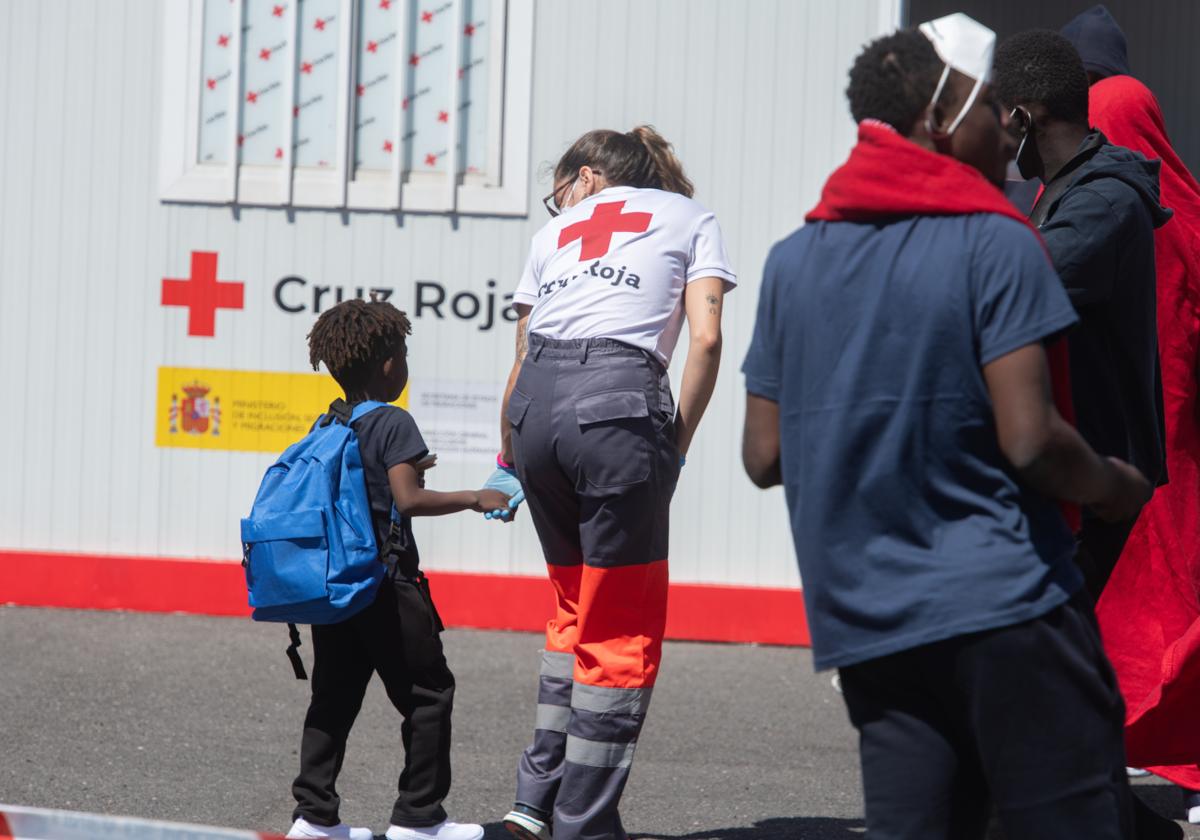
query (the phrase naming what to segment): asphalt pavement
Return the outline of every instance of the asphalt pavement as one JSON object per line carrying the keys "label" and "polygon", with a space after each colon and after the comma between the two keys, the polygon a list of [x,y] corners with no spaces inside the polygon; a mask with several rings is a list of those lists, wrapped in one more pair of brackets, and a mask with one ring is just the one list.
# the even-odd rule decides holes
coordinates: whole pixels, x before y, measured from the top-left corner
{"label": "asphalt pavement", "polygon": [[[284,831],[290,823],[290,783],[297,769],[300,729],[307,702],[307,683],[296,681],[285,657],[286,629],[238,619],[0,607],[0,803],[138,816],[267,831]],[[808,650],[670,642],[622,807],[623,820],[634,837],[652,840],[846,840],[864,835],[855,735],[828,674],[814,674]],[[448,658],[458,680],[454,721],[454,786],[447,804],[452,819],[484,823],[488,840],[508,838],[497,822],[511,804],[516,761],[530,734],[541,638],[531,634],[451,630],[444,635]],[[399,719],[376,679],[353,731],[339,784],[344,821],[385,830],[401,761]],[[1178,793],[1160,780],[1138,783],[1138,791],[1158,809],[1178,815]],[[312,663],[307,638],[302,653]]]}

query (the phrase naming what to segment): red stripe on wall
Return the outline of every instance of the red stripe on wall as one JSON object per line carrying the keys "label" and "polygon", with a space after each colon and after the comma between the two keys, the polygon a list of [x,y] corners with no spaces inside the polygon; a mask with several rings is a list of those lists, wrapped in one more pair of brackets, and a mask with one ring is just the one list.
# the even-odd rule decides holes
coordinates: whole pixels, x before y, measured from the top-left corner
{"label": "red stripe on wall", "polygon": [[[19,605],[87,609],[119,609],[147,612],[175,612],[222,616],[248,616],[243,568],[236,562],[102,555],[9,551],[0,551],[0,602]],[[666,637],[685,640],[796,645],[810,644],[800,590],[695,584],[671,584]],[[446,626],[533,631],[543,631],[554,605],[553,591],[547,578],[438,571],[428,575],[438,609]]]}

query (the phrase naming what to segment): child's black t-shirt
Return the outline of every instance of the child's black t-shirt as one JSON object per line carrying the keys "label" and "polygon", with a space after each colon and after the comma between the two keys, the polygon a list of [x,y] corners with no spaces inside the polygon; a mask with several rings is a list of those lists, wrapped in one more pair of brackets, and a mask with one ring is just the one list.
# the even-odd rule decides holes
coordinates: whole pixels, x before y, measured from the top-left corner
{"label": "child's black t-shirt", "polygon": [[[402,463],[418,461],[428,455],[428,449],[414,420],[408,412],[396,406],[388,405],[374,410],[353,423],[359,446],[368,497],[371,508],[377,543],[381,552],[385,549],[391,528],[391,512],[393,499],[387,473],[392,467]],[[414,569],[419,559],[409,516],[400,516],[393,542],[395,546]]]}

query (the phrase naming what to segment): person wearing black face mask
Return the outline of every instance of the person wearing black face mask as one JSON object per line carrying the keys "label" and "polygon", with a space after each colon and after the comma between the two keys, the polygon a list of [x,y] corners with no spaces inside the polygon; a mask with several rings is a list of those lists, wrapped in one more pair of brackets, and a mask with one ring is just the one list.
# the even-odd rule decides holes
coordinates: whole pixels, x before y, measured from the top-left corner
{"label": "person wearing black face mask", "polygon": [[[1015,162],[1027,184],[1045,186],[1039,195],[1028,189],[1022,206],[1019,186],[1007,190],[1011,201],[1029,212],[1030,221],[1039,228],[1055,267],[1081,320],[1068,338],[1072,395],[1079,432],[1099,453],[1128,460],[1158,486],[1166,482],[1164,410],[1158,347],[1154,232],[1172,217],[1159,201],[1159,162],[1112,143],[1089,123],[1089,75],[1074,45],[1057,33],[1037,29],[1014,36],[999,46],[995,60],[995,83],[1000,100],[1010,109],[1009,127],[1019,144]],[[1085,508],[1076,556],[1091,598],[1098,601],[1137,519],[1105,523]],[[1183,837],[1179,827],[1133,797],[1136,836],[1141,840],[1168,840]]]}
{"label": "person wearing black face mask", "polygon": [[1200,672],[1200,647],[1187,645],[1200,614],[1200,550],[1200,385],[1196,373],[1196,349],[1200,344],[1200,327],[1195,301],[1200,301],[1200,185],[1171,145],[1167,123],[1155,95],[1135,77],[1127,58],[1126,39],[1119,25],[1102,4],[1081,13],[1059,31],[1077,48],[1090,80],[1089,118],[1111,141],[1163,161],[1160,174],[1163,202],[1175,216],[1155,233],[1160,356],[1162,368],[1170,484],[1156,492],[1152,503],[1140,514],[1097,609],[1097,617],[1129,711],[1125,735],[1128,760],[1182,787],[1189,822],[1200,823],[1200,724],[1195,711],[1200,692],[1193,687]]}
{"label": "person wearing black face mask", "polygon": [[[1091,129],[1088,120],[1088,77],[1077,52],[1063,36],[1044,29],[1014,35],[999,47],[994,64],[999,98],[1011,111],[1010,127],[1020,142],[1016,161],[1023,177],[1040,179],[1046,186],[1029,216],[1040,230],[1054,264],[1081,321],[1069,338],[1072,391],[1080,434],[1100,453],[1128,460],[1157,485],[1165,482],[1164,430],[1156,319],[1154,231],[1172,216],[1159,202],[1159,162],[1110,144],[1101,132]],[[1085,511],[1078,558],[1091,596],[1098,599],[1135,521],[1104,523]]]}
{"label": "person wearing black face mask", "polygon": [[[1009,113],[1008,125],[1010,133],[1019,138],[1017,154],[1009,164],[1007,176],[1003,190],[1010,202],[1022,213],[1028,216],[1041,193],[1043,185],[1036,175],[1028,175],[1024,173],[1035,171],[1036,167],[1030,167],[1029,162],[1031,156],[1036,156],[1036,140],[1030,137],[1030,117],[1026,110],[1013,108]],[[1023,167],[1018,160],[1027,161]]]}
{"label": "person wearing black face mask", "polygon": [[[1126,37],[1117,22],[1104,5],[1095,5],[1072,20],[1059,31],[1078,51],[1090,84],[1115,75],[1133,76],[1128,62]],[[1010,178],[1005,186],[1005,193],[1016,207],[1028,215],[1037,199],[1043,183],[1034,176],[1023,175],[1024,180],[1017,180],[1011,171]],[[1027,161],[1036,158],[1036,151],[1032,147],[1026,151]]]}

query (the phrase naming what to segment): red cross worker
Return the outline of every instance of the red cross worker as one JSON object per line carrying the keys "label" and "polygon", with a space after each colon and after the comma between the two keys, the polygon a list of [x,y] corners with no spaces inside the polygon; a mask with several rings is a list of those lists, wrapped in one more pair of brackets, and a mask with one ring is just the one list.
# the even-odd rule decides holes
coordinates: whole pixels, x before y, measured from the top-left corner
{"label": "red cross worker", "polygon": [[[513,835],[527,839],[627,838],[617,811],[660,664],[667,606],[669,506],[685,457],[714,388],[720,363],[722,299],[737,283],[714,214],[692,199],[693,187],[668,142],[647,125],[627,133],[596,129],[579,138],[556,165],[552,192],[544,201],[552,218],[533,238],[526,267],[512,299],[518,315],[515,362],[503,402],[500,465],[491,482],[525,494],[557,597],[556,613],[549,619],[541,665],[535,732],[519,763],[516,803],[504,822]],[[671,357],[686,322],[690,341],[677,409],[667,371]],[[490,516],[509,519],[508,510]]]}

